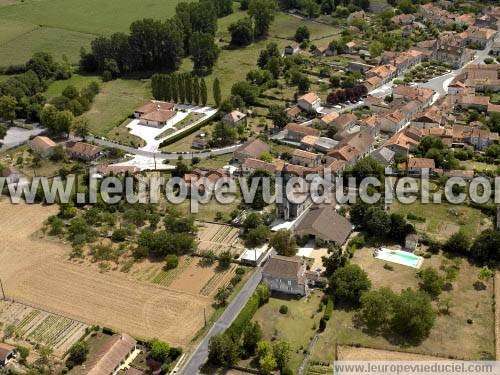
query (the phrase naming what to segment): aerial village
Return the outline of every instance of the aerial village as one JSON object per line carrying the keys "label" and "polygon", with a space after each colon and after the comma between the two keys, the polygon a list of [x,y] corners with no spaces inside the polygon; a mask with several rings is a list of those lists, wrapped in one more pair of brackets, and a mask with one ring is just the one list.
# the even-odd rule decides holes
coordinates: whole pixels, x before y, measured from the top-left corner
{"label": "aerial village", "polygon": [[[268,203],[259,196],[247,203],[237,191],[232,204],[223,205],[213,199],[199,204],[198,212],[190,212],[190,199],[177,205],[162,197],[159,202],[79,203],[77,193],[87,194],[86,180],[113,177],[182,179],[190,194],[215,194],[220,178],[239,179],[239,185],[256,177],[281,178],[325,176],[325,170],[341,180],[377,177],[383,184],[373,190],[381,193],[403,176],[429,176],[433,195],[444,196],[447,178],[462,178],[466,186],[452,188],[457,195],[479,177],[492,183],[500,172],[500,7],[493,1],[281,1],[268,0],[232,1],[202,0],[180,4],[166,15],[164,45],[170,46],[165,57],[138,35],[156,22],[149,18],[132,24],[129,33],[98,37],[80,51],[76,65],[37,51],[26,63],[0,70],[0,172],[5,181],[0,204],[5,242],[0,249],[0,373],[13,374],[321,374],[332,373],[335,360],[494,360],[500,358],[500,313],[495,303],[500,293],[500,211],[497,199],[423,204],[421,197],[410,203],[338,202],[334,185],[328,186],[331,202],[317,204],[302,190],[303,200]],[[40,177],[67,179],[76,174],[80,178],[69,203],[49,202],[39,188],[32,203],[12,204],[6,195]],[[0,19],[21,4],[3,6],[0,0]],[[130,59],[151,54],[153,58],[131,63]],[[128,60],[120,48],[130,48]],[[217,31],[207,31],[212,21]]]}

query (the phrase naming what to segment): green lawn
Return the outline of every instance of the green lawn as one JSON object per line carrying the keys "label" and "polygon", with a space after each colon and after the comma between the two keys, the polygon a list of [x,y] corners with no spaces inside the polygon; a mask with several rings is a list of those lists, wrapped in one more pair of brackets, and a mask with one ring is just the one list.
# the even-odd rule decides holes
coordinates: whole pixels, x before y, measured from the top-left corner
{"label": "green lawn", "polygon": [[102,79],[98,76],[87,75],[73,74],[71,78],[67,80],[60,80],[51,82],[44,94],[47,98],[49,100],[53,98],[62,94],[62,92],[67,86],[72,85],[76,87],[79,90],[86,86],[93,81],[97,81],[102,86]]}
{"label": "green lawn", "polygon": [[91,132],[97,135],[106,135],[114,128],[120,125],[132,114],[134,109],[142,104],[146,101],[151,98],[150,84],[150,80],[129,80],[119,79],[102,84],[100,93],[96,97],[91,109],[83,115],[89,120]]}
{"label": "green lawn", "polygon": [[[291,358],[288,364],[295,374],[304,358],[304,352],[316,331],[323,313],[317,311],[321,300],[321,293],[316,292],[312,292],[309,297],[298,299],[289,299],[271,298],[268,303],[262,306],[254,316],[254,320],[260,323],[263,333],[264,339],[269,340],[286,340],[291,346]],[[286,305],[288,308],[288,314],[282,314],[278,311],[281,305]]]}
{"label": "green lawn", "polygon": [[463,231],[472,238],[491,225],[490,221],[481,211],[464,205],[455,205],[447,203],[435,204],[430,203],[424,204],[417,201],[409,205],[405,205],[395,201],[390,207],[390,212],[397,212],[405,215],[412,213],[427,220],[423,223],[417,222],[412,222],[418,230],[416,231],[424,232],[437,239],[443,241],[447,240],[451,235],[459,230]]}

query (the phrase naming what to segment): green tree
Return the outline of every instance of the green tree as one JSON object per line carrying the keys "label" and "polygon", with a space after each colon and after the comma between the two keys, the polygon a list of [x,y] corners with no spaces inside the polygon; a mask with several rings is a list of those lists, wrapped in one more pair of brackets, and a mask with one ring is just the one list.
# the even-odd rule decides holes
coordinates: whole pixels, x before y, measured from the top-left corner
{"label": "green tree", "polygon": [[11,125],[13,122],[15,118],[16,120],[16,113],[17,101],[15,97],[7,95],[3,95],[5,96],[0,96],[0,116],[3,120],[11,122]]}
{"label": "green tree", "polygon": [[200,103],[200,87],[199,78],[197,77],[195,77],[192,83],[193,99],[192,103],[193,102],[196,106],[197,105]]}
{"label": "green tree", "polygon": [[362,293],[368,291],[371,287],[371,283],[366,272],[357,265],[353,264],[348,264],[343,267],[337,269],[331,276],[329,285],[334,298],[355,305],[359,304]]}
{"label": "green tree", "polygon": [[291,353],[291,348],[289,343],[285,341],[280,341],[272,345],[274,359],[275,358],[278,369],[283,370],[286,366],[289,361],[290,361]]}
{"label": "green tree", "polygon": [[0,125],[0,140],[1,140],[6,137],[7,131],[7,127],[5,125],[1,124]]}
{"label": "green tree", "polygon": [[444,285],[444,280],[433,267],[427,267],[418,272],[418,276],[421,278],[420,288],[431,296],[436,297],[441,293]]}
{"label": "green tree", "polygon": [[231,24],[228,29],[231,34],[231,46],[245,46],[250,45],[253,41],[253,37],[254,35],[252,19],[248,18],[243,18]]}
{"label": "green tree", "polygon": [[287,124],[289,120],[288,116],[286,112],[286,108],[282,106],[278,105],[273,105],[269,106],[269,111],[268,116],[273,122],[274,126],[275,126],[280,129],[284,128]]}
{"label": "green tree", "polygon": [[246,81],[241,81],[234,83],[231,89],[231,94],[235,96],[239,96],[242,98],[246,105],[251,105],[255,104],[259,91],[258,87],[251,84]]}
{"label": "green tree", "polygon": [[231,292],[228,287],[222,287],[218,289],[217,292],[214,297],[218,304],[222,306],[225,306],[230,295],[230,291]]}
{"label": "green tree", "polygon": [[74,364],[78,365],[83,363],[86,359],[88,352],[89,354],[89,349],[88,345],[86,341],[79,341],[73,345],[69,350],[69,360],[73,362]]}
{"label": "green tree", "polygon": [[444,250],[451,253],[456,253],[466,255],[469,253],[470,245],[470,239],[463,231],[459,231],[452,235],[450,237],[443,246]]}
{"label": "green tree", "polygon": [[206,83],[204,78],[201,79],[200,88],[200,100],[202,105],[204,106],[207,104],[208,96],[207,88]]}
{"label": "green tree", "polygon": [[488,262],[486,261],[496,262],[500,261],[500,232],[493,229],[486,229],[477,237],[472,246],[470,250],[470,253],[473,258],[481,262]]}
{"label": "green tree", "polygon": [[165,269],[170,270],[170,269],[174,269],[178,267],[179,261],[178,256],[174,254],[170,254],[165,257]]}
{"label": "green tree", "polygon": [[269,30],[269,28],[275,17],[278,7],[276,0],[250,0],[248,12],[254,22],[254,28],[255,36],[260,38],[266,36]]}
{"label": "green tree", "polygon": [[209,363],[217,366],[230,367],[237,363],[238,359],[238,347],[236,343],[234,343],[232,339],[226,335],[222,334],[217,334],[210,338],[208,348],[209,349],[208,358]]}
{"label": "green tree", "polygon": [[197,33],[199,32],[193,34],[190,40],[190,53],[194,65],[193,69],[196,75],[206,75],[211,72],[218,58],[220,51],[215,43],[213,35],[205,33]]}
{"label": "green tree", "polygon": [[66,110],[65,111],[61,111],[56,114],[54,126],[54,130],[59,133],[64,133],[69,134],[72,125],[74,121],[74,116],[70,111]]}
{"label": "green tree", "polygon": [[242,343],[243,348],[248,355],[254,355],[258,342],[262,340],[262,330],[258,322],[250,322],[245,328],[243,334],[243,345]]}
{"label": "green tree", "polygon": [[158,340],[160,339],[154,338],[150,343],[151,348],[150,353],[151,358],[152,358],[157,361],[162,362],[166,362],[169,356],[170,348],[168,344],[168,343]]}
{"label": "green tree", "polygon": [[302,25],[297,28],[294,38],[298,43],[302,43],[304,40],[308,40],[310,37],[310,32],[307,26],[303,25]]}
{"label": "green tree", "polygon": [[184,85],[185,89],[186,101],[188,104],[191,104],[193,100],[193,87],[192,78],[190,74],[185,74],[184,77]]}
{"label": "green tree", "polygon": [[369,50],[371,56],[373,57],[377,57],[381,55],[384,51],[384,46],[381,42],[377,41],[372,41],[374,42],[370,43]]}
{"label": "green tree", "polygon": [[430,297],[425,293],[413,290],[409,288],[402,291],[400,296],[396,301],[394,305],[394,313],[391,322],[391,326],[395,332],[399,334],[403,338],[411,342],[419,342],[428,336],[436,318],[436,314],[432,306]]}
{"label": "green tree", "polygon": [[72,126],[73,131],[75,135],[85,138],[89,133],[89,122],[87,118],[85,117],[78,117],[74,119]]}
{"label": "green tree", "polygon": [[216,106],[217,107],[219,107],[221,103],[221,91],[219,79],[216,77],[213,83],[213,95]]}
{"label": "green tree", "polygon": [[392,316],[393,305],[397,298],[397,295],[389,288],[381,288],[377,290],[374,290],[363,293],[360,300],[361,304],[361,309],[360,316],[370,330],[376,330],[384,327],[390,320]]}
{"label": "green tree", "polygon": [[262,224],[261,224],[254,228],[250,229],[246,235],[246,245],[252,248],[260,246],[264,244],[268,238],[270,233],[268,227]]}
{"label": "green tree", "polygon": [[270,374],[273,372],[277,365],[276,359],[274,357],[272,353],[269,353],[259,359],[259,366],[263,374]]}
{"label": "green tree", "polygon": [[227,269],[230,267],[232,259],[233,259],[232,253],[228,250],[226,251],[224,251],[219,254],[219,265],[221,269]]}
{"label": "green tree", "polygon": [[291,231],[285,229],[281,229],[273,234],[270,240],[270,245],[276,250],[279,255],[286,256],[292,256],[296,255],[298,248],[294,237]]}
{"label": "green tree", "polygon": [[478,273],[478,279],[482,281],[487,281],[493,277],[494,275],[494,271],[493,271],[486,266],[483,266]]}
{"label": "green tree", "polygon": [[185,82],[182,74],[178,74],[177,73],[176,78],[178,97],[178,101],[181,103],[185,103],[186,99],[186,95],[185,86],[184,87]]}

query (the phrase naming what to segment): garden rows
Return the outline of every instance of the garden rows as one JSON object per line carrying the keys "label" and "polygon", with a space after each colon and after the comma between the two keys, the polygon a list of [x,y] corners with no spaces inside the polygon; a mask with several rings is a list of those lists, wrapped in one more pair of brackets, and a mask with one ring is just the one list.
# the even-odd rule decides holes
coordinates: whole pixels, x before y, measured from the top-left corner
{"label": "garden rows", "polygon": [[31,342],[38,343],[49,346],[62,355],[72,344],[81,338],[88,326],[80,322],[57,315],[35,309],[21,304],[11,303],[2,312],[0,319],[7,325],[14,325],[16,335],[25,339]]}

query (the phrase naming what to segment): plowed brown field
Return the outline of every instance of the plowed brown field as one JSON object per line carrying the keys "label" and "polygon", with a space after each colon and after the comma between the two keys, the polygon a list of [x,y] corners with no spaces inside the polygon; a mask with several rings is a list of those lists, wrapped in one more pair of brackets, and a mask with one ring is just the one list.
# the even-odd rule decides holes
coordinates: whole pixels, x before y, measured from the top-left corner
{"label": "plowed brown field", "polygon": [[146,282],[137,281],[118,272],[100,273],[96,268],[68,262],[69,247],[59,243],[46,240],[36,233],[47,218],[58,211],[57,206],[24,205],[12,205],[5,199],[0,202],[0,277],[3,281],[7,297],[37,306],[57,313],[93,324],[110,327],[134,335],[144,337],[158,337],[174,345],[186,346],[203,323],[203,309],[207,308],[207,315],[211,312],[212,299],[198,294],[175,291]]}

